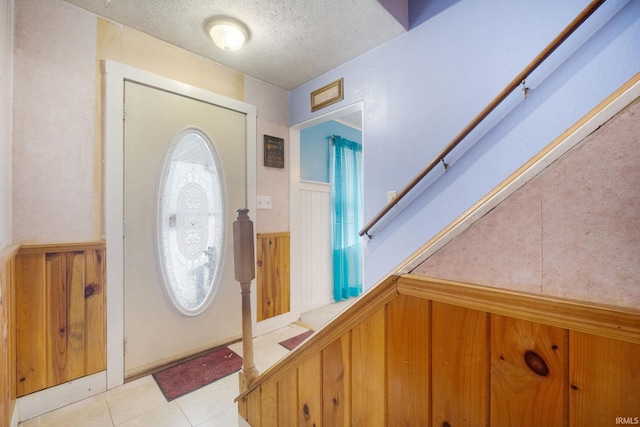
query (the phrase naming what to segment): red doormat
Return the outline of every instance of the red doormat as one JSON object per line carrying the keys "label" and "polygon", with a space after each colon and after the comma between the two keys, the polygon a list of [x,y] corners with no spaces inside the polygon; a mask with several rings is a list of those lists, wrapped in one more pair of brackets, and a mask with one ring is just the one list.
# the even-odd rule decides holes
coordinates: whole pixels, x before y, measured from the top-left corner
{"label": "red doormat", "polygon": [[228,348],[224,347],[206,353],[193,359],[163,370],[153,374],[154,378],[168,402],[179,397],[198,389],[241,369],[242,365],[242,358]]}
{"label": "red doormat", "polygon": [[291,351],[292,350],[296,347],[314,332],[313,330],[310,330],[305,332],[281,342],[279,344]]}

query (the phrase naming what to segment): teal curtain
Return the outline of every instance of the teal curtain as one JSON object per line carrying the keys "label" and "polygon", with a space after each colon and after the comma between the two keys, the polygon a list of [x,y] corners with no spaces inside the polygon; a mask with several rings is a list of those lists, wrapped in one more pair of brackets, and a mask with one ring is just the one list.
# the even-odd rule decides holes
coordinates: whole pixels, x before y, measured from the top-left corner
{"label": "teal curtain", "polygon": [[338,136],[333,136],[332,164],[333,240],[334,300],[338,301],[360,295],[363,289],[362,272],[362,241],[358,233],[362,226],[362,144],[345,139]]}

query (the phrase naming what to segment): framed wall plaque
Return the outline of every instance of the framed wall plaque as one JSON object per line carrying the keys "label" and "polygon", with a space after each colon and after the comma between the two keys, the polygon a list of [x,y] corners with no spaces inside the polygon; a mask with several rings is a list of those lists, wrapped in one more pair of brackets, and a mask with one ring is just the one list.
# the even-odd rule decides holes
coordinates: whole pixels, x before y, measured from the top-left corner
{"label": "framed wall plaque", "polygon": [[343,87],[343,77],[321,88],[311,92],[311,111],[313,112],[339,101],[344,98]]}
{"label": "framed wall plaque", "polygon": [[284,139],[275,137],[274,136],[264,135],[264,166],[267,167],[280,168],[284,168]]}

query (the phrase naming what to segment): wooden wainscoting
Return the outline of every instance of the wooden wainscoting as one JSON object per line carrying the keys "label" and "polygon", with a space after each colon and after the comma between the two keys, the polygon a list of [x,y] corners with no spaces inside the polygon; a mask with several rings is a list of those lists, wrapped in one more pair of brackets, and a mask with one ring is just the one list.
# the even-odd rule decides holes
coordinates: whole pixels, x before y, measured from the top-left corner
{"label": "wooden wainscoting", "polygon": [[18,247],[11,247],[0,251],[0,425],[5,426],[10,425],[16,402],[16,369],[15,310],[15,304],[13,280],[14,274],[14,258]]}
{"label": "wooden wainscoting", "polygon": [[105,251],[104,242],[89,243],[22,246],[15,259],[17,341],[17,395],[21,396],[104,370],[106,365],[105,280]]}
{"label": "wooden wainscoting", "polygon": [[253,426],[422,426],[562,426],[615,425],[617,417],[640,417],[640,311],[543,297],[409,275],[390,277],[367,293],[337,318],[257,379],[253,385],[238,398],[240,414]]}
{"label": "wooden wainscoting", "polygon": [[290,232],[279,232],[277,233],[258,233],[257,239],[257,322],[267,319],[290,312]]}

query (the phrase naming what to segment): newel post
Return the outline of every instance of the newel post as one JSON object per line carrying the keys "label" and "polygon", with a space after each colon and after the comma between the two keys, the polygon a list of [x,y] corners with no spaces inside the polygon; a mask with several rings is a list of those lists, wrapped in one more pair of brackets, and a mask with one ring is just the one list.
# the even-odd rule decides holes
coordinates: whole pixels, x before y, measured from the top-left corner
{"label": "newel post", "polygon": [[237,218],[233,225],[235,279],[240,283],[242,300],[243,364],[243,369],[240,375],[240,392],[246,390],[258,376],[258,372],[254,366],[251,306],[250,298],[251,288],[251,282],[255,277],[253,224],[248,215],[249,210],[245,208],[237,209]]}

